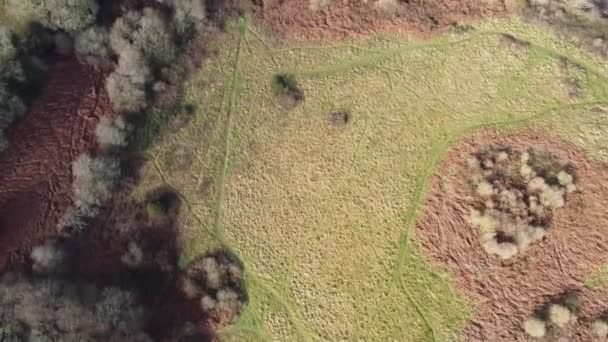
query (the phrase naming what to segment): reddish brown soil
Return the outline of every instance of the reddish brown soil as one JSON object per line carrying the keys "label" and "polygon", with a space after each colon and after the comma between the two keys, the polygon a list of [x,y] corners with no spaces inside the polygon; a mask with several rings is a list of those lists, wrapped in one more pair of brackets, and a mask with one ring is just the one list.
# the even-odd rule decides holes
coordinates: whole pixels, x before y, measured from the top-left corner
{"label": "reddish brown soil", "polygon": [[504,15],[509,11],[509,0],[497,0],[493,1],[477,0],[418,0],[400,1],[401,7],[395,16],[390,17],[377,11],[373,5],[376,0],[332,0],[330,5],[323,9],[315,11],[310,8],[310,0],[262,0],[254,1],[252,7],[258,18],[269,26],[273,32],[283,37],[310,40],[326,40],[341,39],[346,37],[363,36],[371,33],[383,31],[416,33],[422,36],[444,30],[457,22]]}
{"label": "reddish brown soil", "polygon": [[88,66],[81,64],[72,56],[61,60],[51,67],[48,81],[43,88],[41,95],[22,119],[11,132],[9,149],[0,158],[0,272],[2,272],[11,258],[18,259],[21,251],[26,251],[46,238],[56,234],[55,227],[60,216],[71,204],[71,162],[81,153],[92,148],[95,143],[93,132],[100,116],[113,112],[104,88],[104,74]]}
{"label": "reddish brown soil", "polygon": [[[605,230],[608,225],[608,168],[586,160],[580,151],[557,139],[539,135],[532,132],[525,132],[514,135],[500,136],[493,132],[486,132],[469,139],[451,150],[440,167],[438,174],[447,175],[448,184],[437,176],[432,178],[430,193],[423,213],[415,231],[417,239],[438,266],[447,268],[454,276],[458,288],[472,300],[476,308],[476,312],[471,322],[464,330],[464,341],[515,341],[528,340],[520,325],[524,320],[553,298],[570,291],[578,291],[580,303],[579,322],[566,340],[581,341],[593,341],[589,333],[590,323],[608,308],[608,290],[592,290],[583,285],[583,280],[608,261],[608,235]],[[557,211],[552,226],[543,240],[533,245],[525,252],[505,262],[487,254],[481,246],[478,231],[467,223],[472,193],[468,180],[469,170],[466,160],[471,154],[489,143],[500,143],[520,148],[532,147],[549,151],[562,160],[572,162],[576,167],[577,185],[582,191],[569,195],[567,206]]]}

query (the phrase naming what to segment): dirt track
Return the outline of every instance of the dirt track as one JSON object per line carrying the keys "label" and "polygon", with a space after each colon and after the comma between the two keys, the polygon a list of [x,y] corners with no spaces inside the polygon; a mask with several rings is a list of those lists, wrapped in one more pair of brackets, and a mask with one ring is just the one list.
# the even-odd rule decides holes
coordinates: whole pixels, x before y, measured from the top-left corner
{"label": "dirt track", "polygon": [[10,133],[10,146],[0,160],[0,273],[12,258],[15,262],[21,255],[20,251],[26,251],[33,245],[56,233],[55,226],[64,210],[71,205],[71,162],[81,153],[94,147],[95,141],[93,133],[100,116],[111,113],[112,109],[103,84],[104,74],[78,62],[73,57],[58,61],[50,70],[48,81],[43,88],[42,93],[24,117]]}
{"label": "dirt track", "polygon": [[[579,324],[568,341],[592,341],[589,331],[589,325],[599,314],[608,309],[608,290],[594,290],[584,287],[583,280],[602,265],[608,261],[608,234],[604,231],[608,225],[608,173],[605,167],[587,161],[582,154],[566,144],[556,139],[546,138],[529,132],[523,134],[507,136],[498,136],[493,133],[486,133],[468,140],[451,150],[439,169],[440,175],[454,174],[443,181],[437,176],[433,177],[430,193],[422,216],[416,228],[416,237],[426,252],[438,266],[447,268],[454,276],[458,288],[473,300],[477,310],[475,316],[464,332],[464,341],[521,341],[527,339],[521,327],[521,323],[548,300],[570,290],[579,291],[580,309]],[[497,257],[489,256],[481,246],[477,231],[466,222],[469,216],[469,205],[472,201],[470,186],[467,182],[468,168],[466,160],[475,150],[491,142],[524,148],[532,146],[550,151],[561,159],[573,162],[577,168],[578,186],[582,190],[569,197],[566,207],[558,210],[553,225],[544,239],[531,247],[523,254],[503,263]]]}
{"label": "dirt track", "polygon": [[360,36],[382,31],[414,33],[423,36],[443,30],[457,22],[504,15],[509,11],[509,0],[419,0],[401,1],[400,7],[395,16],[388,16],[377,10],[374,4],[377,0],[332,0],[330,5],[325,8],[318,10],[311,9],[310,0],[266,0],[264,1],[255,1],[254,10],[259,18],[269,26],[277,35],[289,38],[312,40],[333,40],[347,37]]}

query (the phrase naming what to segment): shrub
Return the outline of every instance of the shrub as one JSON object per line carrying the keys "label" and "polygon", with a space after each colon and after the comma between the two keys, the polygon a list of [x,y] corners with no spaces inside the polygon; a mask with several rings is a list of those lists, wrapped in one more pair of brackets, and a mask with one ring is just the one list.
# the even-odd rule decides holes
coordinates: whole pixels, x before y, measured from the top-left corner
{"label": "shrub", "polygon": [[12,59],[16,56],[17,50],[14,40],[14,35],[12,31],[7,27],[0,25],[0,61],[4,61]]}
{"label": "shrub", "polygon": [[511,242],[498,242],[494,235],[492,237],[485,240],[482,245],[487,252],[498,256],[502,259],[508,259],[512,257],[518,253],[518,244]]}
{"label": "shrub", "polygon": [[216,308],[217,302],[215,299],[208,295],[206,295],[201,298],[201,303],[200,301],[201,306],[204,311],[208,312]]}
{"label": "shrub", "polygon": [[147,98],[146,88],[151,80],[151,72],[144,60],[141,52],[131,47],[127,47],[121,53],[117,69],[109,76],[106,82],[106,88],[115,109],[121,111],[134,112],[143,109],[146,105],[146,96]]}
{"label": "shrub", "polygon": [[121,257],[121,261],[128,266],[134,268],[140,266],[144,261],[144,255],[143,251],[139,245],[134,242],[130,242],[127,249],[127,252]]}
{"label": "shrub", "polygon": [[127,132],[128,128],[124,120],[121,116],[119,116],[113,119],[106,117],[102,117],[96,128],[96,131],[95,131],[98,142],[102,148],[106,148],[122,146],[126,145]]}
{"label": "shrub", "polygon": [[549,320],[559,328],[564,328],[571,320],[573,316],[571,311],[566,307],[562,305],[558,304],[552,304],[549,309]]}
{"label": "shrub", "polygon": [[94,216],[97,212],[97,208],[87,207],[70,207],[64,213],[57,224],[57,228],[60,232],[68,229],[75,232],[82,231],[86,226],[86,222],[87,218]]}
{"label": "shrub", "polygon": [[109,43],[109,34],[107,29],[97,26],[93,26],[78,34],[75,41],[75,48],[79,57],[90,64],[99,64],[107,61],[111,53]]}
{"label": "shrub", "polygon": [[76,207],[94,208],[102,204],[102,202],[108,199],[120,173],[118,161],[111,157],[106,156],[91,158],[88,154],[83,153],[72,163],[72,169],[74,177],[73,186],[74,199]]}
{"label": "shrub", "polygon": [[275,93],[277,94],[281,94],[285,95],[298,88],[298,84],[295,75],[291,73],[279,73],[281,74],[276,74],[273,78],[272,86]]}
{"label": "shrub", "polygon": [[39,246],[34,247],[30,255],[33,262],[32,268],[35,273],[42,274],[48,274],[63,273],[68,271],[68,264],[70,256],[66,245],[55,239],[52,239]]}
{"label": "shrub", "polygon": [[275,94],[280,96],[284,99],[288,100],[287,105],[291,107],[295,106],[300,103],[304,100],[304,92],[300,87],[298,83],[294,74],[290,73],[281,73],[274,75],[272,82],[272,88]]}
{"label": "shrub", "polygon": [[608,324],[606,321],[602,320],[597,320],[593,322],[592,326],[592,330],[593,334],[599,338],[606,338],[608,335]]}
{"label": "shrub", "polygon": [[3,4],[2,9],[5,13],[5,17],[9,17],[16,25],[14,26],[25,27],[32,21],[37,20],[38,15],[36,10],[40,8],[40,2],[31,0],[4,0],[4,4],[1,0],[0,4]]}
{"label": "shrub", "polygon": [[525,332],[532,337],[541,337],[545,336],[546,332],[546,323],[542,320],[538,318],[534,317],[525,320],[523,326]]}

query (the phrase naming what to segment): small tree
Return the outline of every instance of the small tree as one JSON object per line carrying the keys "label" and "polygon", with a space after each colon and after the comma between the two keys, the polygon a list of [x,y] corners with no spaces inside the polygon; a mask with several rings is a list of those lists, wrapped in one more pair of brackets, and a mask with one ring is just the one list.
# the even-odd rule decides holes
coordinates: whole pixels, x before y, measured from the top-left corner
{"label": "small tree", "polygon": [[174,8],[173,20],[173,24],[178,35],[183,36],[181,35],[192,36],[202,29],[205,23],[206,17],[206,13],[205,2],[201,0],[176,0],[171,4]]}
{"label": "small tree", "polygon": [[118,160],[111,157],[105,156],[92,158],[87,154],[83,152],[72,165],[72,169],[74,177],[73,186],[73,191],[75,199],[75,205],[78,207],[96,207],[109,198],[111,192],[120,173]]}
{"label": "small tree", "polygon": [[98,142],[102,148],[106,148],[117,147],[126,145],[127,131],[128,130],[127,125],[122,117],[119,116],[113,119],[106,117],[102,117],[96,128],[96,131],[95,131]]}
{"label": "small tree", "polygon": [[151,81],[151,73],[146,63],[140,50],[128,46],[121,53],[118,67],[108,78],[106,82],[106,88],[115,109],[121,111],[134,112],[143,109],[146,105],[146,98],[147,96],[146,89]]}
{"label": "small tree", "polygon": [[107,29],[98,26],[94,26],[80,33],[76,37],[75,46],[78,56],[90,64],[99,64],[107,61],[111,53],[109,45],[109,34]]}

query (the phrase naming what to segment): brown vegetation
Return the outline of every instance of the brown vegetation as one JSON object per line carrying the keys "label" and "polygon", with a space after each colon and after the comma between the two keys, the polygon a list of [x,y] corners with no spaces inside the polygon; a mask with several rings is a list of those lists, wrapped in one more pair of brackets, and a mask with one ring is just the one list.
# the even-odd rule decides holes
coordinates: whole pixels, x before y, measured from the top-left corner
{"label": "brown vegetation", "polygon": [[[587,160],[580,151],[557,139],[529,132],[500,136],[492,132],[485,132],[468,139],[452,149],[438,169],[439,174],[448,176],[432,178],[430,193],[424,210],[415,230],[416,239],[438,267],[447,268],[455,278],[457,287],[471,299],[476,310],[473,319],[464,331],[464,341],[510,341],[527,339],[522,323],[533,316],[538,308],[553,300],[559,294],[576,290],[580,309],[576,314],[580,324],[573,328],[571,339],[575,341],[591,341],[591,324],[603,311],[608,300],[608,290],[586,288],[582,281],[608,261],[608,253],[605,248],[608,242],[604,229],[608,224],[606,209],[608,205],[608,174],[604,165]],[[542,239],[529,247],[525,253],[521,253],[505,261],[488,254],[479,243],[481,232],[469,224],[470,208],[476,201],[469,184],[470,172],[467,158],[489,144],[507,145],[522,151],[532,148],[548,152],[562,163],[569,162],[576,166],[577,186],[579,190],[568,195],[570,204],[554,213],[551,227]]]}
{"label": "brown vegetation", "polygon": [[400,1],[395,0],[317,1],[294,0],[278,1],[257,1],[233,0],[234,3],[248,3],[258,18],[267,24],[276,34],[291,38],[313,40],[341,39],[347,37],[362,36],[381,31],[411,32],[423,35],[443,30],[461,21],[504,15],[509,11],[512,0],[438,0],[428,1],[422,0]]}

